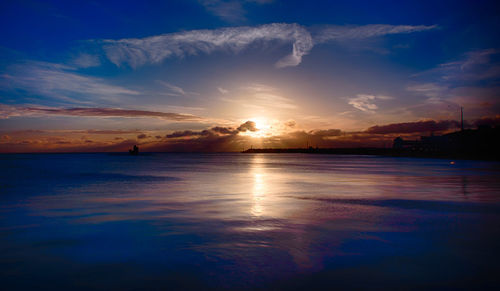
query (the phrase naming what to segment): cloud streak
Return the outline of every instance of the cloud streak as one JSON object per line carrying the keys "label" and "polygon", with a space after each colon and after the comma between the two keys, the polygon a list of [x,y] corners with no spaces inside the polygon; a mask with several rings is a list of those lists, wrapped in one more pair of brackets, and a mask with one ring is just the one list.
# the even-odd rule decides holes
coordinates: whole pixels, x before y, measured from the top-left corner
{"label": "cloud streak", "polygon": [[500,76],[500,61],[499,63],[500,49],[485,49],[470,51],[464,54],[461,59],[441,64],[435,68],[415,75],[413,77],[429,77],[449,83],[462,83],[466,82],[470,83],[485,82],[496,82]]}
{"label": "cloud streak", "polygon": [[253,3],[254,4],[264,4],[269,3],[273,0],[199,0],[199,3],[204,6],[207,11],[224,20],[228,22],[236,22],[246,20],[245,16],[246,12],[244,5]]}
{"label": "cloud streak", "polygon": [[260,41],[268,42],[272,41],[293,42],[292,54],[279,61],[276,65],[280,68],[299,64],[303,56],[309,52],[313,45],[310,33],[303,27],[296,24],[275,23],[254,27],[247,26],[224,28],[212,30],[195,30],[141,38],[133,38],[117,40],[102,40],[103,47],[110,61],[118,66],[126,63],[132,67],[137,67],[148,63],[153,64],[159,63],[168,58],[177,57],[181,58],[189,55],[208,54],[218,51],[226,51],[237,53],[254,43]]}
{"label": "cloud streak", "polygon": [[95,67],[101,65],[101,64],[100,60],[98,56],[85,53],[82,53],[76,58],[71,62],[76,66],[80,68],[84,68]]}
{"label": "cloud streak", "polygon": [[390,25],[340,26],[327,26],[316,32],[314,39],[306,27],[297,24],[279,23],[274,23],[253,27],[247,26],[223,28],[211,30],[196,30],[165,34],[143,38],[129,38],[117,40],[107,39],[100,41],[109,60],[117,66],[127,64],[134,68],[147,64],[158,64],[166,59],[175,57],[180,58],[191,55],[208,54],[218,51],[226,51],[237,53],[248,48],[254,43],[278,41],[292,44],[292,52],[275,63],[276,67],[281,68],[300,65],[303,57],[309,53],[315,44],[336,41],[352,39],[363,39],[393,34],[411,33],[435,29],[435,25],[430,26],[420,25],[416,26],[404,25]]}
{"label": "cloud streak", "polygon": [[206,10],[215,15],[226,21],[230,22],[234,22],[245,19],[244,15],[245,13],[241,2],[237,1],[232,1],[210,0],[199,0],[200,4],[204,6]]}
{"label": "cloud streak", "polygon": [[298,107],[292,99],[285,97],[281,96],[280,90],[276,88],[267,85],[256,83],[241,88],[241,95],[246,96],[238,99],[234,98],[228,98],[224,97],[220,98],[221,101],[236,103],[244,107],[258,109],[260,110],[268,108],[273,108],[291,110],[297,109]]}
{"label": "cloud streak", "polygon": [[366,130],[367,133],[380,134],[392,134],[396,133],[400,134],[417,133],[423,133],[443,131],[449,130],[458,128],[460,125],[458,121],[450,120],[443,120],[439,121],[431,120],[422,121],[401,123],[396,123],[384,125],[379,125],[371,127]]}
{"label": "cloud streak", "polygon": [[353,40],[357,40],[396,34],[406,34],[436,29],[437,25],[432,25],[428,26],[424,25],[419,25],[415,26],[409,25],[397,25],[375,24],[370,25],[358,26],[328,26],[318,31],[314,38],[315,43],[323,43],[331,41]]}
{"label": "cloud streak", "polygon": [[2,83],[5,83],[4,87],[10,87],[25,90],[31,93],[38,94],[72,103],[85,103],[96,98],[109,101],[124,96],[136,96],[141,94],[140,92],[126,88],[110,84],[99,78],[86,76],[78,74],[74,71],[76,68],[64,65],[44,62],[28,62],[13,66],[10,73],[2,76]]}
{"label": "cloud streak", "polygon": [[157,80],[157,82],[164,86],[165,87],[171,92],[167,93],[163,93],[163,94],[171,96],[183,96],[196,95],[200,95],[196,92],[192,92],[186,91],[184,89],[180,87],[164,81]]}
{"label": "cloud streak", "polygon": [[379,107],[373,102],[376,100],[390,100],[394,98],[390,97],[391,96],[377,95],[359,94],[354,97],[349,99],[348,104],[352,105],[355,108],[365,112],[373,113]]}
{"label": "cloud streak", "polygon": [[460,107],[464,107],[468,116],[478,118],[482,116],[497,113],[500,105],[499,100],[500,62],[500,50],[491,48],[471,51],[454,60],[439,65],[429,70],[412,75],[414,80],[406,89],[412,96],[424,100],[420,104],[406,108],[418,118],[430,118],[449,119],[454,117],[460,111]]}
{"label": "cloud streak", "polygon": [[202,121],[203,119],[194,115],[174,113],[126,109],[112,108],[65,108],[43,107],[19,107],[0,104],[0,118],[6,118],[20,116],[47,116],[51,115],[68,116],[93,117],[114,117],[137,118],[144,117],[157,118],[165,120],[178,121]]}
{"label": "cloud streak", "polygon": [[220,93],[224,95],[230,92],[228,91],[230,90],[225,89],[221,87],[217,87],[217,89]]}

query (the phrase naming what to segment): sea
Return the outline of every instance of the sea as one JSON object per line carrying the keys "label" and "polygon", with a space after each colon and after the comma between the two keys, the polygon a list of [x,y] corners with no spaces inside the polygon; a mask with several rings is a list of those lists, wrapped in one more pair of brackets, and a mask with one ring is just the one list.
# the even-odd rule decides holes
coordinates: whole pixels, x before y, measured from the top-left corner
{"label": "sea", "polygon": [[146,153],[138,155],[100,153],[92,154],[0,154],[0,282],[2,290],[237,290],[260,289],[285,290],[345,289],[442,289],[498,288],[500,281],[500,162],[482,161],[366,156],[305,154],[254,154],[232,153],[210,154]]}

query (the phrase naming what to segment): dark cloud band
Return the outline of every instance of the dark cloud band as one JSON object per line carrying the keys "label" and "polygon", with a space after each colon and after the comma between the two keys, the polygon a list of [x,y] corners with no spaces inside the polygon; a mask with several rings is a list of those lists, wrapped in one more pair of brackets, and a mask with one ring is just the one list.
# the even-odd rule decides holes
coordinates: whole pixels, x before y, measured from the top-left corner
{"label": "dark cloud band", "polygon": [[0,105],[0,117],[7,118],[15,116],[39,116],[52,115],[71,116],[94,117],[126,117],[130,118],[135,117],[145,117],[158,118],[166,120],[179,121],[202,121],[203,118],[187,114],[138,110],[111,108],[62,108],[40,107],[17,107],[5,105]]}

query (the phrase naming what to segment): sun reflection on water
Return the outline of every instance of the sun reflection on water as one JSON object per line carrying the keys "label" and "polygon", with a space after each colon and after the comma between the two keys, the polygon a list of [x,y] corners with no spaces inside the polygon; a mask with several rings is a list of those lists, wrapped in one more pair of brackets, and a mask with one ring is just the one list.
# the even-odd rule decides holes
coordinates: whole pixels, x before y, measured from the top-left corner
{"label": "sun reflection on water", "polygon": [[265,169],[262,165],[264,161],[263,156],[257,155],[252,159],[251,174],[253,177],[252,202],[251,215],[259,217],[265,214],[264,213],[265,209],[263,205],[264,201],[266,198],[266,194],[268,190],[268,185],[265,173]]}
{"label": "sun reflection on water", "polygon": [[[296,275],[324,273],[330,275],[330,268],[360,269],[359,273],[380,274],[380,268],[389,268],[389,272],[400,267],[401,257],[407,258],[412,271],[421,257],[427,257],[431,254],[449,254],[445,266],[466,265],[480,266],[482,258],[472,259],[469,253],[477,254],[483,249],[485,258],[494,253],[494,243],[472,245],[468,242],[450,242],[450,238],[483,236],[487,239],[497,239],[499,189],[498,164],[468,162],[467,168],[450,167],[448,162],[430,160],[307,155],[267,154],[184,155],[168,154],[145,155],[138,159],[117,155],[90,154],[86,155],[48,155],[7,157],[18,161],[23,177],[4,165],[4,181],[12,181],[10,195],[0,195],[0,235],[10,239],[0,241],[0,248],[10,250],[0,254],[0,261],[9,263],[24,278],[31,278],[34,270],[40,270],[40,276],[65,274],[68,264],[55,262],[65,261],[79,267],[68,270],[94,270],[103,266],[111,273],[142,274],[144,265],[159,266],[151,280],[180,269],[169,276],[187,275],[184,266],[196,265],[203,278],[213,277],[217,283],[229,279],[244,284],[221,286],[228,289],[251,285],[257,277],[272,281]],[[83,273],[67,274],[106,283],[109,278]],[[374,264],[381,256],[388,256],[382,265]],[[418,270],[425,270],[429,265],[422,262]],[[396,265],[387,267],[386,262],[394,259]],[[462,276],[464,268],[460,267],[456,274]],[[431,270],[428,276],[434,276],[438,270]],[[38,265],[32,266],[34,257]],[[42,170],[48,174],[40,176]]]}

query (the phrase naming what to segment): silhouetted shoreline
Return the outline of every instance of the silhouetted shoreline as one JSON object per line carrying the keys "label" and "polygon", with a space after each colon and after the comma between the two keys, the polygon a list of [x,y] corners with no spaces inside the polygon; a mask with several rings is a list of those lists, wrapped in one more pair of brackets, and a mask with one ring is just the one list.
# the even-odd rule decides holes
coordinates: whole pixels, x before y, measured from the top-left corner
{"label": "silhouetted shoreline", "polygon": [[372,155],[402,157],[437,158],[467,159],[482,160],[500,160],[500,128],[481,127],[474,130],[470,129],[457,131],[439,136],[423,136],[418,140],[405,140],[401,137],[397,137],[394,141],[392,148],[377,148],[371,147],[349,148],[315,148],[311,147],[305,148],[290,148],[248,149],[242,153],[299,153],[322,154],[355,155]]}

